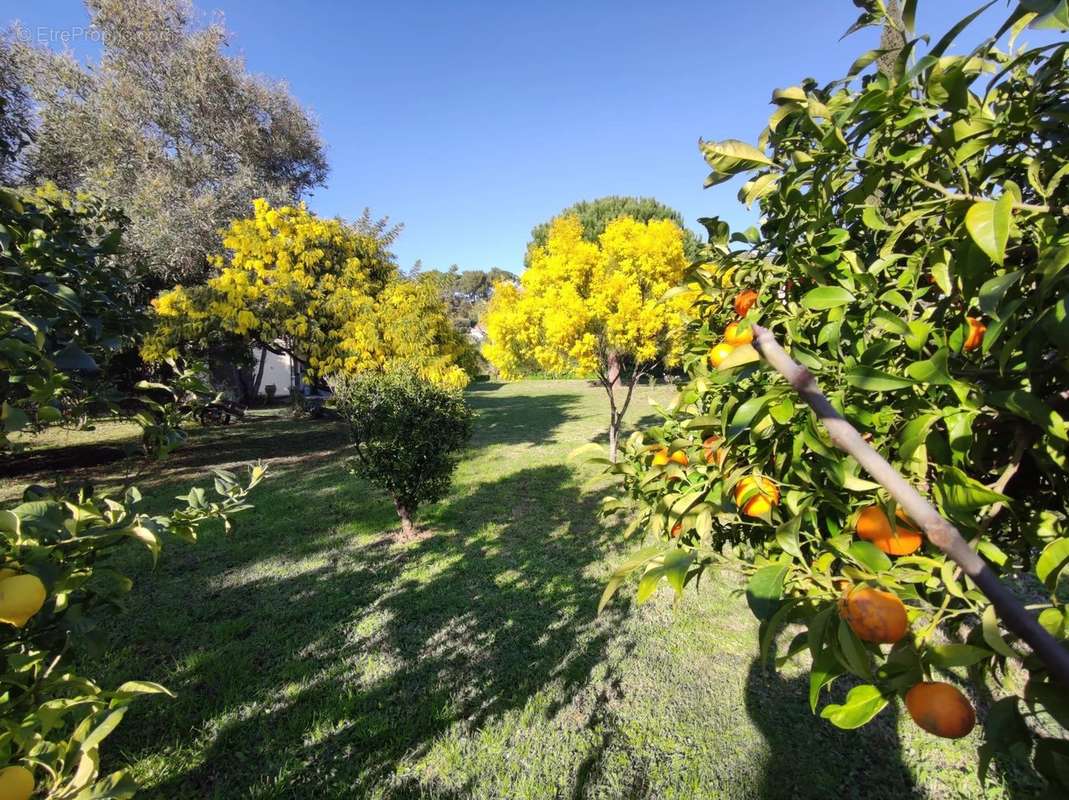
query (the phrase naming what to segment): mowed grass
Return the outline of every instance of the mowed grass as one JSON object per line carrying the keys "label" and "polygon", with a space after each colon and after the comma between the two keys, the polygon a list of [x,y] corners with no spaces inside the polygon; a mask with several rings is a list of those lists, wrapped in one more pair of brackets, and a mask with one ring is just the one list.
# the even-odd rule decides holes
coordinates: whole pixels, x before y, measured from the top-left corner
{"label": "mowed grass", "polygon": [[[594,468],[568,463],[567,454],[583,442],[604,438],[605,402],[601,391],[577,380],[474,385],[469,397],[480,415],[449,500],[421,510],[422,536],[401,542],[391,504],[346,473],[343,430],[337,423],[260,417],[230,428],[202,430],[158,473],[146,476],[150,503],[162,507],[213,465],[269,459],[272,471],[230,537],[212,529],[196,546],[169,541],[155,571],[144,553],[122,558],[136,581],[127,612],[112,625],[108,656],[79,665],[108,687],[134,677],[162,682],[178,697],[139,701],[106,746],[104,769],[129,767],[149,798],[620,798],[983,797],[974,772],[978,732],[958,743],[928,737],[892,707],[863,730],[840,732],[809,712],[806,679],[799,667],[779,675],[756,662],[756,627],[733,575],[720,575],[674,604],[667,588],[638,608],[626,588],[607,613],[595,617],[597,599],[608,573],[637,542],[620,542],[619,526],[602,526],[594,512],[605,483]],[[649,399],[669,400],[671,387],[641,388],[633,407],[631,425],[651,423]],[[988,796],[1027,797],[1026,787],[994,787]]]}

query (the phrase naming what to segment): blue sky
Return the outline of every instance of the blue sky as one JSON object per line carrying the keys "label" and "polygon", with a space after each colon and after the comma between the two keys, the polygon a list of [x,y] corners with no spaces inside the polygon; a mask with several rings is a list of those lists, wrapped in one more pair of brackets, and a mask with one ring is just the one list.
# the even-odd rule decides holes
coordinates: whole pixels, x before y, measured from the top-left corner
{"label": "blue sky", "polygon": [[[756,219],[735,200],[739,180],[703,191],[706,169],[697,148],[697,138],[755,140],[768,117],[771,91],[811,75],[822,82],[841,76],[857,54],[876,45],[878,34],[869,30],[838,41],[858,12],[849,0],[737,2],[469,2],[272,2],[268,0],[196,0],[201,11],[221,11],[232,34],[231,45],[253,71],[286,81],[294,95],[318,118],[330,165],[328,184],[307,200],[315,212],[353,218],[366,206],[406,226],[394,249],[403,268],[420,258],[426,268],[457,264],[463,269],[520,268],[530,228],[575,201],[610,194],[651,195],[680,210],[691,229],[699,216],[717,215],[742,228]],[[0,0],[0,21],[19,19],[30,30],[71,31],[88,18],[79,0]],[[939,35],[977,6],[979,0],[921,0],[917,28]],[[975,35],[963,37],[963,46],[992,31],[1008,12],[1001,2],[975,23]]]}

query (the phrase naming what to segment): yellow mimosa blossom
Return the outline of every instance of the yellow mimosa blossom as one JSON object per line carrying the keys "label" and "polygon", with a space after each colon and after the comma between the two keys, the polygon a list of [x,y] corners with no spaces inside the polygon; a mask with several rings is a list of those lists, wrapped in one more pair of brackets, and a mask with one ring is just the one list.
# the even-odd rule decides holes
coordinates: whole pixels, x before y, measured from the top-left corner
{"label": "yellow mimosa blossom", "polygon": [[303,206],[274,208],[264,199],[255,200],[251,217],[233,221],[222,237],[226,253],[211,259],[218,273],[202,287],[177,287],[160,295],[154,302],[158,325],[141,349],[147,360],[158,360],[178,354],[179,347],[193,343],[205,346],[213,336],[232,333],[253,343],[281,343],[307,366],[308,376],[319,377],[342,371],[355,372],[404,363],[431,381],[450,387],[463,387],[469,376],[460,366],[468,345],[449,322],[444,304],[431,285],[401,279],[385,242],[338,219],[320,219]]}

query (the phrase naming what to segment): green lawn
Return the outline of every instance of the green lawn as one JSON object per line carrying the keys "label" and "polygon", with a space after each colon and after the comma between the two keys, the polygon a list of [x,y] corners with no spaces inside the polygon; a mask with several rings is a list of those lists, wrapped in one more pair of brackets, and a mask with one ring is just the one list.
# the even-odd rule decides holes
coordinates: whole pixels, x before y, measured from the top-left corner
{"label": "green lawn", "polygon": [[[141,553],[129,560],[136,582],[127,613],[114,624],[112,649],[103,661],[81,665],[108,686],[133,677],[160,681],[178,694],[177,700],[149,699],[137,704],[107,746],[105,769],[130,766],[148,798],[573,798],[982,797],[973,769],[977,733],[957,744],[936,740],[891,708],[866,729],[842,733],[810,714],[802,673],[779,676],[756,663],[755,624],[730,574],[704,584],[675,607],[666,589],[640,609],[630,604],[628,590],[601,619],[593,616],[603,580],[630,546],[593,517],[601,480],[592,467],[576,467],[565,458],[573,448],[602,434],[604,395],[581,381],[475,385],[469,395],[480,416],[450,499],[422,511],[423,536],[400,542],[390,505],[348,474],[336,452],[345,442],[336,423],[259,417],[231,428],[199,431],[162,472],[148,477],[152,502],[163,502],[211,464],[270,458],[273,472],[230,538],[213,530],[195,547],[170,541],[155,572]],[[669,399],[671,388],[640,389],[631,421],[650,414],[649,398]],[[995,789],[991,796],[1026,797],[1026,792]]]}

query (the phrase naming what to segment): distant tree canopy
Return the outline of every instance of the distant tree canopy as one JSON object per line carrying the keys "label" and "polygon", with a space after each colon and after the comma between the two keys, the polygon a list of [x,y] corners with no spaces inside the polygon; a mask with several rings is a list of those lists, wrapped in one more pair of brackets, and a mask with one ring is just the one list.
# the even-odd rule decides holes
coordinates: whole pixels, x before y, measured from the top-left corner
{"label": "distant tree canopy", "polygon": [[518,283],[518,277],[514,273],[498,268],[493,268],[487,271],[475,270],[460,271],[457,265],[452,265],[447,271],[433,270],[420,272],[421,276],[438,286],[452,322],[459,331],[466,333],[477,325],[485,310],[495,284],[502,282]]}
{"label": "distant tree canopy", "polygon": [[525,266],[529,266],[532,248],[546,246],[553,221],[568,216],[577,217],[582,227],[582,238],[589,242],[596,243],[610,221],[622,216],[627,216],[643,223],[653,220],[672,220],[683,230],[683,243],[685,256],[689,260],[695,260],[700,243],[696,235],[685,227],[683,214],[651,197],[636,197],[611,195],[590,201],[581,201],[563,210],[552,219],[533,228],[525,257]]}
{"label": "distant tree canopy", "polygon": [[221,24],[199,25],[189,0],[86,0],[93,26],[100,33],[103,50],[99,63],[84,66],[67,54],[13,40],[12,47],[23,82],[29,87],[37,121],[33,144],[23,151],[27,181],[51,180],[64,189],[91,191],[122,207],[132,221],[125,243],[141,252],[162,282],[202,283],[210,273],[207,255],[220,249],[219,231],[245,212],[254,197],[264,197],[277,204],[292,202],[325,179],[326,164],[316,124],[282,85],[247,73],[243,61],[225,54],[229,36]]}
{"label": "distant tree canopy", "polygon": [[26,88],[22,83],[12,47],[0,38],[0,185],[12,185],[18,180],[20,155],[23,150],[31,141],[30,135],[32,124],[29,98]]}

